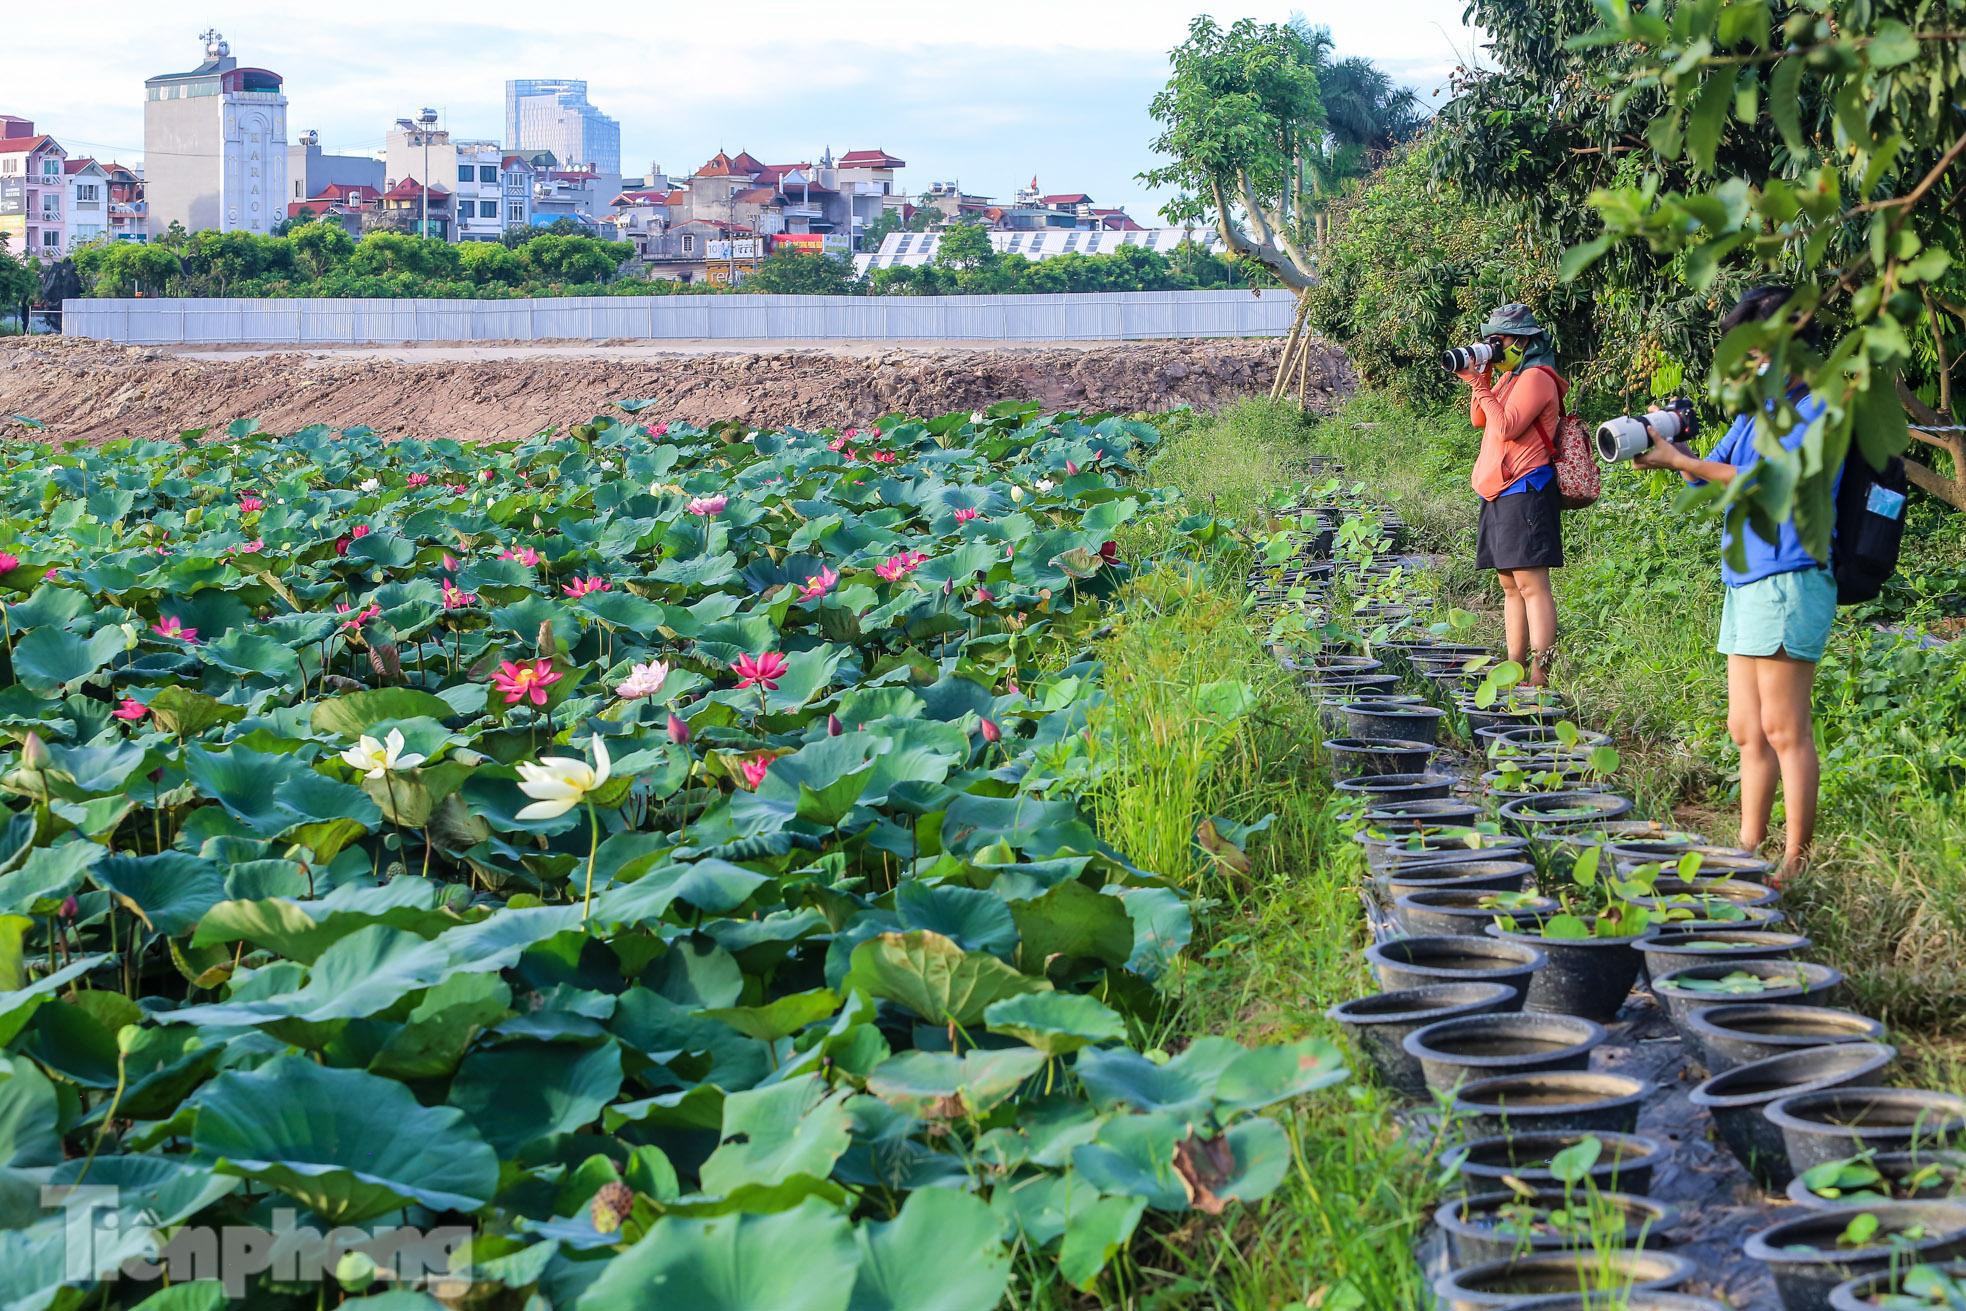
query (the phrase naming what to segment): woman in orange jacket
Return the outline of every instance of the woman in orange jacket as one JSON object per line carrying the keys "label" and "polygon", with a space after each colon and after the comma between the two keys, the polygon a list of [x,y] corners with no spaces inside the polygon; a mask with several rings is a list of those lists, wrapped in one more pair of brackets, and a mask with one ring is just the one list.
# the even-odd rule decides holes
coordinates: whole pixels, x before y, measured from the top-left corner
{"label": "woman in orange jacket", "polygon": [[1495,352],[1489,365],[1457,373],[1471,388],[1471,422],[1483,435],[1470,482],[1481,500],[1476,564],[1495,571],[1503,593],[1507,656],[1525,667],[1530,686],[1545,685],[1556,639],[1556,612],[1549,571],[1563,564],[1559,492],[1556,482],[1554,445],[1568,384],[1557,372],[1549,336],[1525,305],[1511,304],[1494,309],[1480,330]]}

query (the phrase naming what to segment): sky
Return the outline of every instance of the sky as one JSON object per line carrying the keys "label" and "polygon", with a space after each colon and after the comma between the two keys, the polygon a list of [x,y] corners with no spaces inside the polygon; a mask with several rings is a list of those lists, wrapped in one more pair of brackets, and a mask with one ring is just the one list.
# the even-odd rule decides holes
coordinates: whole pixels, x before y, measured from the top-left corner
{"label": "sky", "polygon": [[1153,163],[1148,102],[1166,79],[1166,57],[1196,12],[1280,22],[1295,12],[1331,29],[1340,55],[1367,55],[1433,102],[1478,38],[1460,19],[1465,0],[1305,0],[1275,5],[1164,0],[1064,4],[1043,0],[966,4],[934,0],[756,0],[730,5],[544,3],[540,0],[428,0],[409,6],[373,0],[199,0],[104,0],[88,7],[86,22],[61,5],[19,5],[6,23],[8,55],[0,76],[0,111],[30,118],[75,153],[132,163],[141,156],[144,78],[193,68],[202,58],[201,31],[217,26],[240,61],[284,76],[289,140],[312,128],[329,151],[358,154],[380,150],[389,124],[429,105],[458,139],[502,136],[504,80],[514,77],[587,78],[592,102],[622,123],[623,172],[638,175],[653,163],[684,176],[720,149],[746,150],[770,164],[815,159],[823,149],[881,148],[908,161],[900,184],[913,194],[940,180],[1004,199],[1035,176],[1046,192],[1085,192],[1150,224],[1159,202],[1134,177]]}

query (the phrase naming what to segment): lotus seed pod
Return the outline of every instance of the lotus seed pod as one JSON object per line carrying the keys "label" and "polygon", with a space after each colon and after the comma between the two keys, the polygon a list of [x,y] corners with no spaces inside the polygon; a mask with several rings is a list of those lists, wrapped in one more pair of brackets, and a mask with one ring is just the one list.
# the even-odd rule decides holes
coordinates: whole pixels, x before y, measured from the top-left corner
{"label": "lotus seed pod", "polygon": [[117,1046],[119,1054],[126,1056],[135,1051],[142,1038],[142,1030],[140,1025],[132,1023],[121,1026],[117,1033]]}

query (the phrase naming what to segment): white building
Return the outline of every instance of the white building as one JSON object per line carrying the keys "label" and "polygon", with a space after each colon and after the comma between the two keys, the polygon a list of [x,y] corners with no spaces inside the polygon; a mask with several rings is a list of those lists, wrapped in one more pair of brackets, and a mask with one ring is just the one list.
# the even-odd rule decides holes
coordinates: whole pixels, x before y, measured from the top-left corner
{"label": "white building", "polygon": [[[987,234],[996,253],[1021,255],[1036,260],[1074,253],[1086,255],[1109,254],[1130,245],[1170,256],[1183,242],[1191,242],[1217,254],[1223,249],[1219,235],[1206,228],[1158,228],[1115,231],[1076,229],[1042,229],[1031,231],[991,232]],[[901,266],[918,266],[931,262],[942,238],[940,233],[888,233],[878,251],[854,256],[855,274],[864,275],[873,269]]]}
{"label": "white building", "polygon": [[102,237],[110,231],[109,175],[106,169],[92,158],[65,160],[64,166],[68,182],[68,215],[67,248],[71,248]]}
{"label": "white building", "polygon": [[457,241],[498,241],[507,226],[503,160],[504,152],[497,143],[488,141],[455,142]]}
{"label": "white building", "polygon": [[205,61],[189,72],[159,75],[146,80],[144,180],[153,231],[162,233],[174,220],[190,230],[216,229],[267,233],[286,216],[286,101],[280,76],[265,69],[240,67],[216,30],[204,33]]}

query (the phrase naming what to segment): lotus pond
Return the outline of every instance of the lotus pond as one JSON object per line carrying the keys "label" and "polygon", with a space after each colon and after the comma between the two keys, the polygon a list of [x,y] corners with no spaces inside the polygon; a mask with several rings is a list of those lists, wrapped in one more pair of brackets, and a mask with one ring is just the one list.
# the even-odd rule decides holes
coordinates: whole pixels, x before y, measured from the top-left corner
{"label": "lotus pond", "polygon": [[[0,873],[0,1306],[217,1306],[216,1267],[165,1288],[152,1262],[218,1233],[299,1231],[300,1266],[265,1263],[236,1292],[262,1307],[369,1298],[425,1307],[431,1294],[562,1308],[991,1308],[1015,1289],[1062,1283],[1088,1290],[1136,1235],[1265,1196],[1284,1180],[1292,1143],[1264,1109],[1343,1077],[1337,1052],[1319,1041],[1250,1049],[1217,1037],[1142,1055],[1194,918],[1187,892],[1102,842],[1082,804],[1097,771],[1088,718],[1105,695],[1090,648],[1129,569],[1112,543],[1131,518],[1179,513],[1137,478],[1152,426],[1011,407],[837,434],[653,423],[633,401],[620,414],[519,443],[387,442],[361,428],[268,435],[245,423],[165,441],[5,452]],[[435,1272],[413,1278],[369,1235],[451,1233]],[[86,1243],[56,1187],[102,1188]]]}

